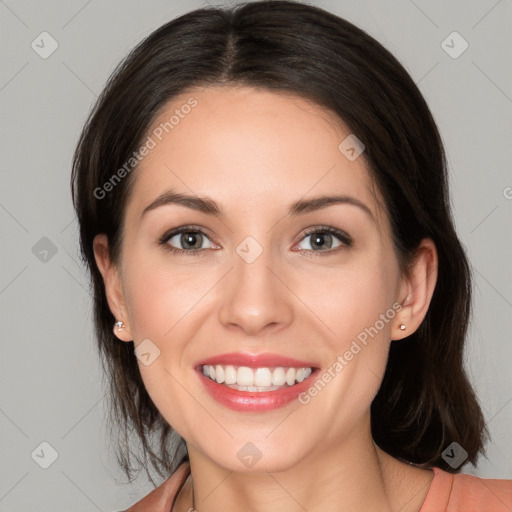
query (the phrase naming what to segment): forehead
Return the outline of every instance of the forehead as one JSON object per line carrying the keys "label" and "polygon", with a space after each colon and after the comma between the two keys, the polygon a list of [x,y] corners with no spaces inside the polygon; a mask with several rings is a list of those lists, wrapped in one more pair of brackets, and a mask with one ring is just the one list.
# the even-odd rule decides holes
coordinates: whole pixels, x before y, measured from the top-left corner
{"label": "forehead", "polygon": [[262,211],[277,210],[301,198],[335,192],[353,196],[369,205],[375,218],[379,217],[378,198],[363,156],[351,161],[339,147],[351,133],[344,123],[331,112],[303,98],[291,94],[244,87],[225,86],[192,89],[173,99],[161,110],[148,131],[145,141],[150,149],[138,165],[130,199],[130,209],[141,212],[158,194],[171,189],[185,193],[211,197],[236,209],[253,207]]}

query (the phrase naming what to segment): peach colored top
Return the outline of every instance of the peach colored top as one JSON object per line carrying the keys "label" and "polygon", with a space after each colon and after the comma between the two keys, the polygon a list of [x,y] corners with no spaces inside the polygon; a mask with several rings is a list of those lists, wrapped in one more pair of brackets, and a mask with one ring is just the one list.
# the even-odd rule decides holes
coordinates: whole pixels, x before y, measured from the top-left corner
{"label": "peach colored top", "polygon": [[[428,494],[419,512],[512,512],[512,480],[498,479],[486,479],[464,474],[453,474],[436,467],[431,467],[434,475]],[[124,512],[172,512],[175,499],[190,472],[189,462],[185,461],[177,469],[166,481]]]}
{"label": "peach colored top", "polygon": [[434,476],[428,494],[419,512],[512,512],[512,480],[498,479],[487,479],[465,474],[453,474],[433,466]]}

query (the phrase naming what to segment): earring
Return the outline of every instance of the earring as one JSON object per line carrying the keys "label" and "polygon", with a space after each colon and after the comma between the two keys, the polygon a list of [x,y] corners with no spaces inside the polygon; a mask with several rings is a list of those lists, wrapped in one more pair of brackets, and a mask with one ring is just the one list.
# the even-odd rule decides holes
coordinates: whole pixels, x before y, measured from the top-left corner
{"label": "earring", "polygon": [[399,327],[402,331],[405,330],[406,326],[403,324],[402,323]]}
{"label": "earring", "polygon": [[124,325],[124,322],[120,321],[117,321],[114,325],[118,327],[118,331],[119,333]]}

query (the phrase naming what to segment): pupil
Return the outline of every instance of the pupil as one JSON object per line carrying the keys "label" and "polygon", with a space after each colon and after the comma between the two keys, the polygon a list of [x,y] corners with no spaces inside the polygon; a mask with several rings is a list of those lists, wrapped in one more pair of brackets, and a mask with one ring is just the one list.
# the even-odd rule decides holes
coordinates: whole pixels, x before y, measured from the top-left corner
{"label": "pupil", "polygon": [[332,241],[331,239],[331,243],[327,243],[325,239],[326,235],[328,238],[330,235],[326,233],[317,233],[312,239],[312,246],[323,247],[321,246],[329,248],[332,246]]}
{"label": "pupil", "polygon": [[[185,248],[189,245],[193,247],[188,247],[193,249],[202,247],[201,246],[200,233],[187,233],[182,235],[182,244]],[[199,240],[199,243],[198,247],[194,247],[197,243]]]}

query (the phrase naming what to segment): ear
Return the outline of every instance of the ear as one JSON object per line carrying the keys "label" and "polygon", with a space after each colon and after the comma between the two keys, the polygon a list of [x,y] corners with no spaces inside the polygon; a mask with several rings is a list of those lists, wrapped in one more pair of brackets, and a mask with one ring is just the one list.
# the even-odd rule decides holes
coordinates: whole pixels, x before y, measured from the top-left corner
{"label": "ear", "polygon": [[93,242],[93,247],[96,263],[102,275],[107,299],[110,310],[116,319],[116,321],[122,321],[124,325],[120,328],[113,324],[113,331],[116,337],[123,341],[129,342],[133,340],[130,328],[130,324],[121,284],[120,272],[117,266],[112,263],[110,256],[108,241],[108,237],[104,234],[95,235]]}
{"label": "ear", "polygon": [[[421,242],[416,252],[415,259],[411,268],[409,276],[404,276],[400,285],[399,298],[399,302],[403,308],[397,313],[392,330],[392,339],[397,340],[408,336],[417,330],[426,315],[433,295],[437,280],[438,271],[438,260],[437,251],[434,242],[429,238],[425,238]],[[405,325],[405,330],[400,329],[401,324]]]}

